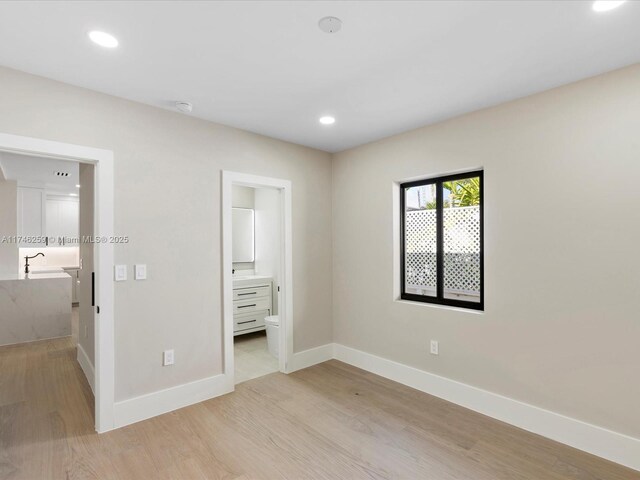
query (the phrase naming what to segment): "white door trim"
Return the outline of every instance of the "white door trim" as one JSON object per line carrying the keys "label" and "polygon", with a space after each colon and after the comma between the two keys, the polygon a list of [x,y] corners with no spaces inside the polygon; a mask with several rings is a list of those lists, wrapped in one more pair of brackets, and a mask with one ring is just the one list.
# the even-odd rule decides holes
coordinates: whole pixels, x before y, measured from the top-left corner
{"label": "white door trim", "polygon": [[[114,263],[114,253],[113,244],[108,241],[95,244],[96,296],[96,305],[100,305],[100,314],[95,316],[95,428],[99,433],[114,429],[115,368],[114,359],[114,297],[111,273]],[[114,212],[113,208],[114,192],[114,157],[112,151],[4,133],[0,133],[0,151],[4,151],[87,163],[95,165],[95,199],[94,232],[96,237],[112,237],[114,233]]]}
{"label": "white door trim", "polygon": [[293,305],[292,240],[292,206],[291,181],[287,180],[228,171],[222,171],[222,247],[223,259],[222,263],[223,285],[223,327],[224,349],[224,373],[230,380],[231,385],[234,385],[233,322],[232,245],[232,186],[237,185],[258,188],[273,188],[281,191],[282,230],[281,273],[282,273],[280,298],[283,306],[280,310],[280,351],[279,368],[281,372],[289,373],[291,361],[293,354]]}

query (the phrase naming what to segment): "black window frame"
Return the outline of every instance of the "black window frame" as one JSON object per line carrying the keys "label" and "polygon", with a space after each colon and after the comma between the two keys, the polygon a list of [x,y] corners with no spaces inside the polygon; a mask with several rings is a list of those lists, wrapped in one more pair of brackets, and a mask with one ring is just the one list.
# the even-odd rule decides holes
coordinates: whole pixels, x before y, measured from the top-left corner
{"label": "black window frame", "polygon": [[[400,184],[400,211],[401,215],[400,224],[400,253],[401,259],[400,263],[401,299],[418,302],[484,311],[484,181],[483,170],[466,172],[423,179]],[[444,238],[443,219],[444,215],[443,202],[443,182],[479,177],[480,189],[479,219],[480,225],[480,302],[474,302],[456,299],[444,298]],[[437,275],[436,296],[430,296],[407,293],[405,280],[406,274],[406,254],[405,250],[406,230],[406,188],[436,184],[436,208],[437,248],[436,263]]]}

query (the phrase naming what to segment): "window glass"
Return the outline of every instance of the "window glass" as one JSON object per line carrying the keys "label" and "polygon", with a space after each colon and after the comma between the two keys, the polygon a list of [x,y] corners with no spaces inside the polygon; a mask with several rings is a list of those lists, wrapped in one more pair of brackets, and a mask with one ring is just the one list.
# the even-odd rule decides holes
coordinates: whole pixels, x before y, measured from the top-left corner
{"label": "window glass", "polygon": [[437,228],[436,205],[436,183],[405,188],[405,292],[420,295],[436,296],[437,284]]}
{"label": "window glass", "polygon": [[442,182],[443,198],[443,242],[444,298],[455,299],[476,302],[480,302],[480,268],[480,177],[472,177],[456,180]]}
{"label": "window glass", "polygon": [[402,203],[402,270],[401,275],[402,281],[401,298],[410,300],[479,309],[484,308],[483,287],[483,173],[479,171],[467,174],[446,176],[401,185]]}

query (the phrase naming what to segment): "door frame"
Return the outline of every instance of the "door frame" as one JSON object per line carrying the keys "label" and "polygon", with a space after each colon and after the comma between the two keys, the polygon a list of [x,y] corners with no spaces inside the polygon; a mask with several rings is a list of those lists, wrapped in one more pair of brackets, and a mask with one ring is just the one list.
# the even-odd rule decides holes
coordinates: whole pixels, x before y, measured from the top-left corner
{"label": "door frame", "polygon": [[280,201],[282,217],[280,269],[281,276],[280,283],[280,305],[284,307],[279,309],[280,331],[279,346],[282,353],[279,357],[279,370],[284,373],[289,373],[293,351],[293,322],[292,223],[292,205],[291,180],[274,178],[229,171],[222,171],[222,266],[223,300],[224,375],[228,378],[231,385],[235,385],[234,360],[233,313],[232,252],[232,189],[233,185],[257,188],[266,188],[275,189],[281,192]]}
{"label": "door frame", "polygon": [[[113,243],[107,241],[94,244],[94,269],[96,273],[96,305],[99,305],[100,313],[94,310],[95,333],[94,343],[95,349],[94,369],[95,427],[97,432],[105,432],[114,429],[115,378],[114,345],[114,291],[111,273],[114,263],[114,252]],[[114,212],[113,208],[114,192],[114,156],[112,151],[30,137],[9,134],[0,132],[0,150],[9,152],[91,164],[95,165],[94,186],[94,236],[110,238],[114,233]]]}

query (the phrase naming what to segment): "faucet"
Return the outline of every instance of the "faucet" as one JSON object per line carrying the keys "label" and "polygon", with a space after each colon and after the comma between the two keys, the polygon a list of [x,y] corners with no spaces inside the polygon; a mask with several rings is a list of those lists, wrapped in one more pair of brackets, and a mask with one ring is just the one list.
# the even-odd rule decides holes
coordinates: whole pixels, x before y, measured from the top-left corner
{"label": "faucet", "polygon": [[35,258],[39,256],[45,256],[43,252],[42,254],[41,252],[33,256],[25,256],[25,274],[28,274],[29,272],[29,259],[31,259]]}

